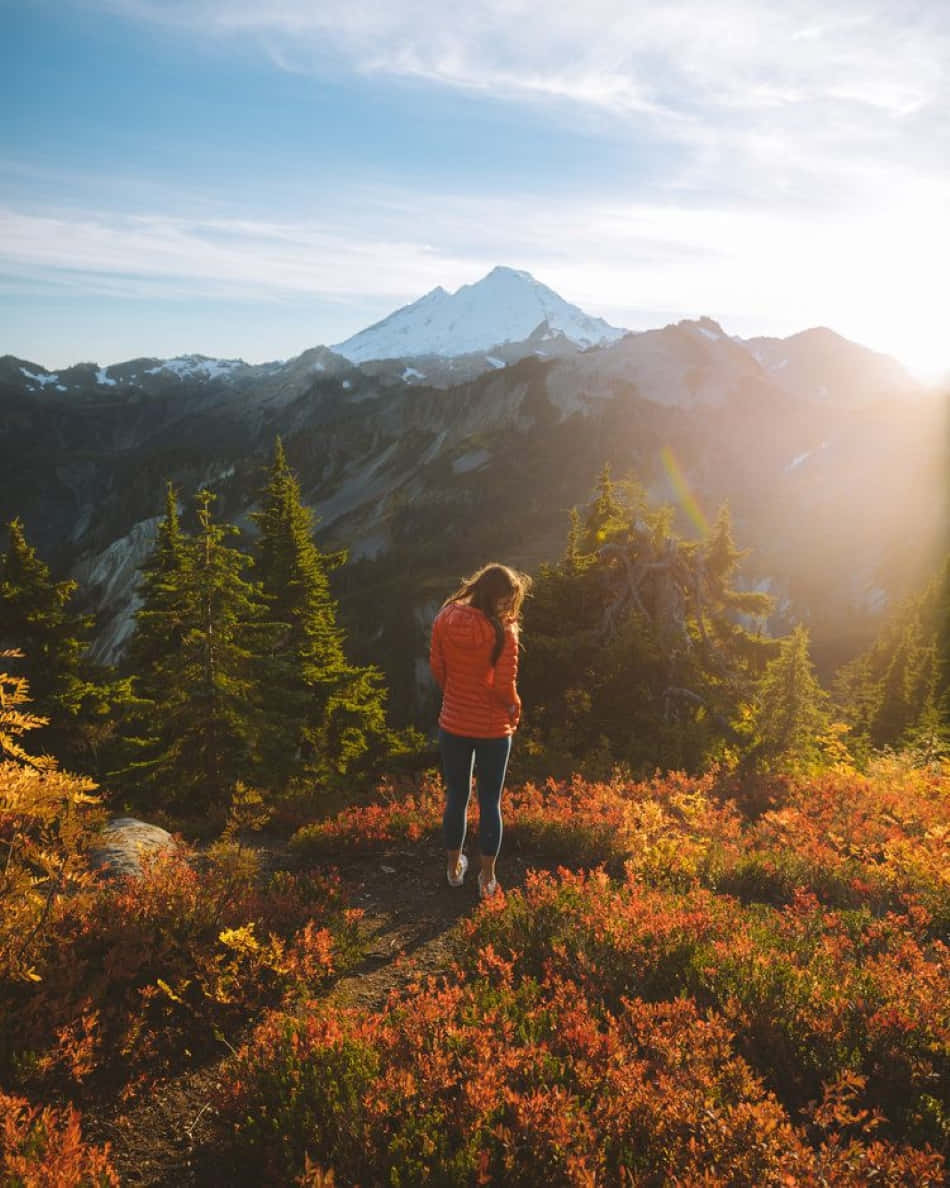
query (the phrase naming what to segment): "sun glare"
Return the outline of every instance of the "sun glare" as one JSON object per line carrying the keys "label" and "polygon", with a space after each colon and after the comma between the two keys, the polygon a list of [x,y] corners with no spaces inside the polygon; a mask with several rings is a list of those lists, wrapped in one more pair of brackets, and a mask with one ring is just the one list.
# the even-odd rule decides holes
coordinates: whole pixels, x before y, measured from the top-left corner
{"label": "sun glare", "polygon": [[933,383],[950,375],[950,349],[946,332],[944,288],[950,268],[950,243],[946,231],[946,206],[930,192],[916,194],[858,225],[852,248],[854,270],[851,315],[841,317],[842,333],[847,333],[846,325],[854,327],[854,336],[875,349],[895,356],[918,378]]}

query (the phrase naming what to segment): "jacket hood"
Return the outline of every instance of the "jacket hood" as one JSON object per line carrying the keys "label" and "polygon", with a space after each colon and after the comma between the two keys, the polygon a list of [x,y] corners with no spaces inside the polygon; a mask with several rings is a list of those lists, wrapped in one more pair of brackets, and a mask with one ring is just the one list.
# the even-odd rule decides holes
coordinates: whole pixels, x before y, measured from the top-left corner
{"label": "jacket hood", "polygon": [[494,644],[496,638],[494,628],[482,612],[466,604],[454,603],[444,608],[440,615],[445,633],[455,646],[465,649],[483,649],[487,643]]}

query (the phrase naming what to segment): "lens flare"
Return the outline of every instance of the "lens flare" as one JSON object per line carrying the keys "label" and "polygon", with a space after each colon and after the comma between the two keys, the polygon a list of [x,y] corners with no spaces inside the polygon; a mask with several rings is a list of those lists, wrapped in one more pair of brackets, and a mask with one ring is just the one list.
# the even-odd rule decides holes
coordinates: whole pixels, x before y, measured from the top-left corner
{"label": "lens flare", "polygon": [[702,537],[709,535],[709,524],[706,516],[697,501],[682,470],[669,446],[664,446],[661,452],[661,460],[671,482],[677,501]]}

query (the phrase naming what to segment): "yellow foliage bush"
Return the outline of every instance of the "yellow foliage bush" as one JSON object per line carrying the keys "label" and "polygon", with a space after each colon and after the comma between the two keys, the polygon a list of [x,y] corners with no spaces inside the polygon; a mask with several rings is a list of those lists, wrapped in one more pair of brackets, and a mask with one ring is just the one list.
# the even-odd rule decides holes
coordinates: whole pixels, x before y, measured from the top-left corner
{"label": "yellow foliage bush", "polygon": [[[32,961],[38,939],[58,897],[78,890],[89,881],[85,852],[93,830],[99,826],[102,817],[93,781],[60,771],[52,757],[30,755],[20,740],[27,731],[45,724],[46,720],[32,715],[24,708],[29,702],[28,686],[24,679],[0,671],[0,980],[38,980]],[[17,653],[1,652],[0,659],[9,658]]]}

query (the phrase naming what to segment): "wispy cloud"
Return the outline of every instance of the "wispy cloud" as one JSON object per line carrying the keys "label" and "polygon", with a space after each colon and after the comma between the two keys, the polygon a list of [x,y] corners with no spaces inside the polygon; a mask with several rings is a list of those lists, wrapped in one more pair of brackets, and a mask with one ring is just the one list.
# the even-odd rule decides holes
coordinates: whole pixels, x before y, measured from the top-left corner
{"label": "wispy cloud", "polygon": [[310,294],[343,299],[371,294],[396,298],[405,295],[407,277],[437,285],[453,262],[432,252],[425,244],[380,234],[370,237],[351,226],[328,227],[320,224],[284,224],[235,218],[179,218],[161,214],[125,215],[112,212],[53,212],[41,215],[8,208],[0,211],[0,271],[8,277],[42,278],[46,284],[143,298],[158,296],[208,296],[259,300],[271,296]]}
{"label": "wispy cloud", "polygon": [[413,191],[353,192],[343,196],[333,219],[281,221],[220,215],[193,218],[96,212],[0,210],[0,274],[70,293],[86,292],[140,298],[202,297],[262,301],[315,297],[353,308],[351,333],[366,323],[366,299],[394,307],[440,284],[451,288],[477,279],[498,262],[524,267],[583,307],[638,329],[658,322],[661,311],[680,310],[683,315],[715,314],[744,332],[791,332],[820,321],[884,349],[912,355],[927,346],[942,350],[940,279],[950,273],[950,253],[942,227],[950,189],[939,195],[916,191],[905,196],[905,205],[846,217],[739,210],[728,207],[611,202],[553,201],[540,208],[535,195],[478,196],[455,193],[421,195]]}
{"label": "wispy cloud", "polygon": [[585,112],[599,113],[605,134],[633,139],[642,134],[683,147],[687,162],[670,186],[708,193],[728,185],[759,200],[816,195],[829,169],[836,182],[826,201],[859,201],[868,170],[886,163],[891,170],[938,170],[950,151],[948,63],[950,59],[950,8],[941,0],[904,4],[897,0],[788,0],[781,5],[752,0],[671,0],[663,4],[631,4],[629,0],[589,0],[583,5],[552,5],[546,0],[472,0],[466,5],[433,5],[430,0],[280,0],[266,5],[236,0],[84,0],[132,19],[171,26],[217,42],[250,41],[281,70],[405,79],[476,93],[496,101],[547,105],[553,119],[576,120]]}
{"label": "wispy cloud", "polygon": [[524,91],[628,110],[675,114],[698,106],[754,110],[771,106],[778,91],[790,102],[835,98],[835,92],[899,116],[906,113],[910,101],[923,106],[937,102],[945,90],[950,17],[942,0],[906,5],[893,0],[789,0],[781,5],[751,0],[672,0],[662,5],[632,4],[627,0],[589,0],[583,5],[552,5],[545,0],[472,0],[464,6],[435,4],[422,0],[278,0],[265,6],[242,0],[86,0],[131,18],[187,28],[211,37],[249,36],[268,46],[281,45],[285,62],[317,69],[341,61],[356,70],[427,78],[447,85],[496,89],[505,95]]}
{"label": "wispy cloud", "polygon": [[[717,314],[790,331],[821,321],[900,354],[892,329],[898,323],[942,350],[939,283],[950,271],[944,224],[950,197],[950,7],[942,0],[785,0],[671,0],[663,5],[607,0],[564,6],[535,0],[472,0],[464,6],[414,0],[151,0],[72,0],[135,23],[165,26],[193,43],[257,52],[277,70],[356,80],[409,80],[438,94],[458,90],[496,104],[526,105],[550,126],[565,122],[588,129],[629,161],[644,151],[673,146],[632,196],[603,176],[572,179],[573,198],[499,173],[471,180],[467,193],[436,159],[417,182],[363,192],[337,174],[313,207],[281,205],[286,217],[262,218],[247,188],[243,207],[209,193],[164,200],[137,180],[134,190],[113,178],[110,193],[133,195],[138,214],[116,213],[92,186],[63,186],[75,208],[27,202],[16,188],[0,216],[0,269],[7,283],[147,297],[204,296],[268,302],[309,295],[358,308],[413,299],[439,283],[450,288],[476,279],[497,262],[524,267],[592,311],[628,323],[658,310]],[[320,217],[291,217],[315,209]]]}

